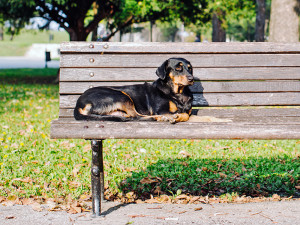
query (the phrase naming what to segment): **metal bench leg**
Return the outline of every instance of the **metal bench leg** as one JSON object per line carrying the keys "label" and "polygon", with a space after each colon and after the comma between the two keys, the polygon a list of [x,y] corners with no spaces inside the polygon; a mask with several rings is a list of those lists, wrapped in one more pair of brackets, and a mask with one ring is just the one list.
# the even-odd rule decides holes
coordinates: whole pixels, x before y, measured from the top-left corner
{"label": "metal bench leg", "polygon": [[91,177],[92,198],[92,207],[93,215],[96,216],[100,216],[101,214],[101,201],[104,197],[104,184],[103,163],[103,157],[102,144],[102,140],[92,140],[91,142],[92,154]]}

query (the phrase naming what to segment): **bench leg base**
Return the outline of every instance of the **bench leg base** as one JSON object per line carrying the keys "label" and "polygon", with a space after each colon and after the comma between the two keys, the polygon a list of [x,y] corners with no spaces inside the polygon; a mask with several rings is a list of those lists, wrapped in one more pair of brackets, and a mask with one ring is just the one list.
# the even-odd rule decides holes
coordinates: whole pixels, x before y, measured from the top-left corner
{"label": "bench leg base", "polygon": [[92,212],[94,217],[101,216],[101,201],[104,197],[104,183],[103,162],[103,157],[102,140],[92,140],[91,142],[92,154],[91,176],[92,201]]}

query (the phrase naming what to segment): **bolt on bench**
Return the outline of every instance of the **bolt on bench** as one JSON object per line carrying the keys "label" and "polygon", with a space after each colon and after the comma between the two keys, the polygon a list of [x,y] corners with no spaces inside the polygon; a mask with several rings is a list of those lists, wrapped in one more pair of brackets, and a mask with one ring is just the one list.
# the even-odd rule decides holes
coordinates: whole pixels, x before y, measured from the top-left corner
{"label": "bolt on bench", "polygon": [[[51,138],[58,139],[84,139],[91,140],[92,150],[92,167],[91,171],[92,181],[93,213],[97,216],[101,214],[101,192],[103,198],[103,169],[102,140],[107,139],[300,139],[300,43],[154,43],[139,43],[70,42],[61,44],[60,79],[60,93],[59,118],[53,121],[51,127]],[[170,57],[184,57],[192,63],[194,70],[194,77],[198,80],[191,88],[194,97],[193,106],[193,114],[199,116],[209,116],[219,118],[220,122],[186,122],[175,124],[170,124],[166,122],[148,122],[144,121],[126,122],[76,121],[73,116],[73,110],[79,96],[87,89],[97,86],[114,86],[134,84],[154,81],[158,78],[155,73],[157,67]]]}

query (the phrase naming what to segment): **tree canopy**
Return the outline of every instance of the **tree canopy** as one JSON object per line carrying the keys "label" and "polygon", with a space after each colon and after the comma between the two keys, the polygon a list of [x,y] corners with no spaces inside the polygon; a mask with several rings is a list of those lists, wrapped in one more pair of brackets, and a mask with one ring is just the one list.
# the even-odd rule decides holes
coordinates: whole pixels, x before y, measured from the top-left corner
{"label": "tree canopy", "polygon": [[118,31],[134,23],[159,20],[164,21],[171,21],[175,19],[179,19],[187,24],[191,23],[198,24],[208,21],[209,17],[205,12],[207,5],[207,0],[174,0],[172,1],[166,0],[104,0],[19,0],[0,0],[0,11],[6,13],[4,18],[9,19],[15,23],[22,22],[19,26],[20,27],[29,20],[30,17],[37,16],[44,18],[49,22],[54,21],[56,22],[69,33],[71,41],[85,41],[87,37],[97,26],[100,21],[106,20],[108,29],[111,33],[105,38],[108,39]]}

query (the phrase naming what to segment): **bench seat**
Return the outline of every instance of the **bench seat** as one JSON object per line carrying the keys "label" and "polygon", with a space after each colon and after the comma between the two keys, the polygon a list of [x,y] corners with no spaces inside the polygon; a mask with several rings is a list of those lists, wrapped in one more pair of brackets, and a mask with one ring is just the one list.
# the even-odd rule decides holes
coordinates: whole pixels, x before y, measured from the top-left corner
{"label": "bench seat", "polygon": [[[221,120],[217,122],[187,122],[175,124],[170,124],[166,122],[124,122],[126,123],[119,122],[77,121],[71,117],[61,118],[52,122],[52,127],[51,138],[99,139],[300,139],[300,108],[261,108],[255,109],[251,108],[219,109],[206,109],[193,110],[193,114],[200,116],[212,116]],[[226,119],[224,123],[221,119]],[[230,120],[228,123],[226,120]]]}

